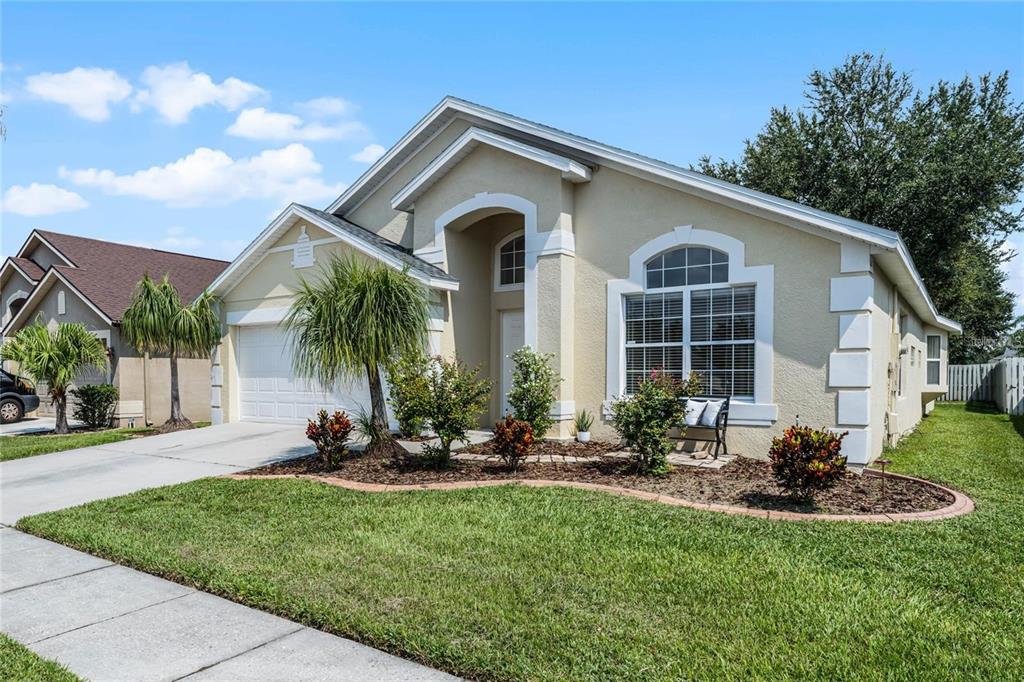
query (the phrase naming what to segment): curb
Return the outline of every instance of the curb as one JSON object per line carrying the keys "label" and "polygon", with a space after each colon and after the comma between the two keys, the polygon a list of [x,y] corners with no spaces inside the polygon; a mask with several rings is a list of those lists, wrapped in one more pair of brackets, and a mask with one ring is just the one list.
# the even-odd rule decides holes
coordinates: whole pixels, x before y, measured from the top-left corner
{"label": "curb", "polygon": [[651,492],[615,486],[583,482],[537,479],[513,479],[412,484],[388,484],[366,483],[331,477],[301,474],[271,474],[267,475],[231,474],[224,477],[235,480],[276,479],[291,479],[308,480],[354,491],[372,493],[435,490],[457,490],[512,485],[521,485],[527,487],[560,487],[602,492],[678,507],[781,521],[842,521],[868,523],[885,523],[941,520],[965,515],[976,509],[973,500],[960,492],[923,479],[905,475],[868,470],[873,475],[916,481],[932,486],[953,496],[955,501],[945,507],[931,511],[883,514],[839,514],[805,513],[757,509],[712,503],[703,503]]}

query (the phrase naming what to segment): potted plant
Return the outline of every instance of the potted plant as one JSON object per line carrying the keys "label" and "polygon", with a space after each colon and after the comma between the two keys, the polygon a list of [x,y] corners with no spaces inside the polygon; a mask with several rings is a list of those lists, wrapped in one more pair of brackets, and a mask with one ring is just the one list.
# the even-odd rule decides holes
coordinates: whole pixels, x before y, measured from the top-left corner
{"label": "potted plant", "polygon": [[584,409],[575,416],[575,423],[576,437],[579,443],[586,443],[590,441],[590,428],[593,422],[593,416]]}

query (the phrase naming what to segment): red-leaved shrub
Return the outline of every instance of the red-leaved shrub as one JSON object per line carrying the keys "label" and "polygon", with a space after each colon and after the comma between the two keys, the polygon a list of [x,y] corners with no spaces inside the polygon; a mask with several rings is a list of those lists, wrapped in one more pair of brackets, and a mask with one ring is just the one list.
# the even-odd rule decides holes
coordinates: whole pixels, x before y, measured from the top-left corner
{"label": "red-leaved shrub", "polygon": [[344,456],[348,454],[347,444],[353,428],[352,422],[344,412],[336,411],[330,416],[326,410],[319,410],[316,422],[309,420],[306,431],[307,438],[313,442],[323,463],[328,466],[336,466]]}
{"label": "red-leaved shrub", "polygon": [[769,454],[774,475],[780,486],[793,498],[804,501],[811,500],[816,492],[832,487],[841,479],[846,470],[846,457],[840,454],[842,441],[846,433],[837,434],[826,429],[818,430],[809,427],[791,426],[784,431],[782,437],[774,437]]}
{"label": "red-leaved shrub", "polygon": [[520,463],[528,456],[534,440],[532,427],[528,422],[516,419],[510,415],[504,420],[495,424],[493,443],[495,451],[509,467],[513,471],[517,470]]}

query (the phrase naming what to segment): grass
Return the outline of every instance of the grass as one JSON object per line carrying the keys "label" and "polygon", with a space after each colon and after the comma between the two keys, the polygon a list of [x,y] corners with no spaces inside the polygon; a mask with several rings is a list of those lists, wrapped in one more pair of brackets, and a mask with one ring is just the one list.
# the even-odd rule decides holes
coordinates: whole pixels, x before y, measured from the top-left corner
{"label": "grass", "polygon": [[[0,436],[0,462],[85,447],[109,444],[142,436],[151,435],[157,430],[151,427],[141,427],[139,428],[125,428],[96,431],[81,431],[63,435],[40,435],[32,434]],[[193,428],[209,426],[210,422],[195,422]]]}
{"label": "grass", "polygon": [[22,682],[78,682],[79,678],[57,663],[39,656],[8,636],[0,634],[0,679]]}
{"label": "grass", "polygon": [[930,478],[964,490],[978,502],[975,513],[948,521],[891,525],[830,522],[784,523],[682,509],[580,490],[504,487],[445,492],[359,493],[299,480],[206,480],[139,493],[21,520],[22,529],[469,677],[485,679],[912,679],[1009,678],[1024,668],[1024,421],[964,405],[940,405],[900,447],[890,453],[893,469]]}

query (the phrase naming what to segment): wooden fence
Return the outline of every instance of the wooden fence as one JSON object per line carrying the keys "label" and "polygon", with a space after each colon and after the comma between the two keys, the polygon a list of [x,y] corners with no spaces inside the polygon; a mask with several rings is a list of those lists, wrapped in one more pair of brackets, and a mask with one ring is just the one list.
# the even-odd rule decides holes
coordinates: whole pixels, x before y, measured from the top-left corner
{"label": "wooden fence", "polygon": [[995,403],[1002,411],[1015,415],[1024,415],[1024,357],[1002,359],[998,362],[968,365],[949,365],[948,370],[948,389],[946,395],[939,400],[947,401],[982,401]]}

